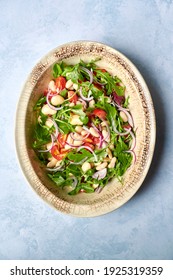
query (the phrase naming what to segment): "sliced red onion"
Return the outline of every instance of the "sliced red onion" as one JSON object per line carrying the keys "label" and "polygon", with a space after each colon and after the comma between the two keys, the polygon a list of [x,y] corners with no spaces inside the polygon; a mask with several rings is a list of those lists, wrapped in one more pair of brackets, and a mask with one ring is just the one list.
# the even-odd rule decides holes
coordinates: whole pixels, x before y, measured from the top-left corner
{"label": "sliced red onion", "polygon": [[86,149],[90,151],[93,155],[95,159],[95,161],[99,161],[98,160],[97,156],[91,148],[87,146],[82,146],[78,148],[77,151],[81,150],[82,149]]}
{"label": "sliced red onion", "polygon": [[112,125],[114,132],[120,136],[124,136],[130,133],[131,127],[128,129],[126,129],[126,132],[120,132],[116,129],[115,124],[116,123],[112,123]]}
{"label": "sliced red onion", "polygon": [[92,71],[89,70],[85,67],[81,66],[80,68],[88,74],[90,79],[90,84],[92,84],[93,80],[93,75]]}
{"label": "sliced red onion", "polygon": [[51,145],[49,149],[43,150],[38,150],[38,152],[49,152],[52,148],[54,144],[54,138],[52,134],[51,135]]}
{"label": "sliced red onion", "polygon": [[83,129],[89,133],[90,134],[91,134],[89,129],[85,126],[83,126]]}
{"label": "sliced red onion", "polygon": [[79,92],[80,97],[85,101],[90,101],[94,98],[92,97],[90,97],[86,98],[82,93],[82,87],[80,87]]}
{"label": "sliced red onion", "polygon": [[59,129],[57,123],[55,122],[56,121],[51,118],[48,118],[48,120],[50,120],[53,124],[55,128],[55,137],[56,139],[59,133]]}
{"label": "sliced red onion", "polygon": [[99,186],[95,189],[95,192],[100,193],[103,189],[103,187]]}
{"label": "sliced red onion", "polygon": [[107,173],[107,168],[105,168],[96,172],[92,175],[92,178],[99,180],[104,179]]}
{"label": "sliced red onion", "polygon": [[87,160],[88,157],[85,157],[85,158],[78,162],[68,161],[72,164],[75,165],[79,165],[83,163]]}
{"label": "sliced red onion", "polygon": [[[76,148],[80,147],[82,145],[74,145],[70,143],[69,144],[66,140],[65,143],[71,147]],[[83,146],[83,143],[82,144]]]}
{"label": "sliced red onion", "polygon": [[131,131],[129,132],[132,138],[132,143],[130,149],[131,150],[133,151],[135,149],[136,145],[136,138],[133,132]]}
{"label": "sliced red onion", "polygon": [[95,126],[93,122],[92,121],[91,125],[99,134],[100,136],[101,133],[99,129]]}
{"label": "sliced red onion", "polygon": [[63,171],[65,169],[62,169],[62,167],[64,163],[61,163],[60,165],[54,168],[46,168],[46,170],[53,172],[59,171]]}
{"label": "sliced red onion", "polygon": [[46,101],[48,105],[52,110],[56,110],[57,111],[62,109],[63,107],[64,106],[58,107],[56,107],[50,104],[49,99],[49,95],[50,97],[49,92],[46,97]]}
{"label": "sliced red onion", "polygon": [[78,98],[79,101],[81,101],[84,107],[85,110],[87,107],[87,103],[81,98]]}
{"label": "sliced red onion", "polygon": [[100,119],[103,120],[101,121],[105,123],[107,130],[107,135],[101,140],[104,141],[108,138],[110,137],[110,129],[107,123],[104,119]]}
{"label": "sliced red onion", "polygon": [[125,108],[122,107],[118,109],[123,112],[124,112],[127,117],[128,121],[128,122],[132,128],[133,126],[134,128],[134,123],[133,119],[131,115]]}
{"label": "sliced red onion", "polygon": [[[70,136],[73,140],[78,141],[82,141],[86,139],[89,135],[89,132],[87,135],[83,136],[82,135],[82,139],[78,139],[74,137],[73,133],[70,133]],[[81,136],[81,135],[80,134],[80,136]]]}
{"label": "sliced red onion", "polygon": [[130,153],[131,153],[133,157],[133,163],[137,162],[136,161],[136,153],[132,150],[128,150],[123,152]]}

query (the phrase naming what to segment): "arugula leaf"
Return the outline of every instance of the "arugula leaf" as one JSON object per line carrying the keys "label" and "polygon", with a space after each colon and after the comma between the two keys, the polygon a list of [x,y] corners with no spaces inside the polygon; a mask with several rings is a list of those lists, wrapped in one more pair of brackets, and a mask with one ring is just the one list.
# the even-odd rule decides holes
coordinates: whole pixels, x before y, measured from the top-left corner
{"label": "arugula leaf", "polygon": [[56,118],[56,122],[58,122],[58,126],[61,131],[65,134],[68,134],[69,132],[73,132],[74,130],[73,126],[70,124],[68,122],[57,119]]}
{"label": "arugula leaf", "polygon": [[43,97],[40,97],[34,106],[33,109],[34,110],[40,109],[42,106],[46,101],[46,96],[41,96]]}
{"label": "arugula leaf", "polygon": [[58,63],[54,64],[53,69],[53,77],[56,78],[61,75],[63,71],[64,63],[62,62],[60,63]]}
{"label": "arugula leaf", "polygon": [[45,144],[51,141],[50,134],[51,128],[49,129],[44,126],[42,126],[38,123],[37,122],[36,129],[35,127],[33,138],[34,138],[33,147],[34,149],[38,149],[39,148]]}
{"label": "arugula leaf", "polygon": [[72,151],[68,153],[67,158],[71,161],[75,162],[79,162],[85,158],[89,158],[92,157],[92,154],[88,151],[86,149],[82,149],[81,148],[80,153],[75,152],[77,151],[72,150]]}

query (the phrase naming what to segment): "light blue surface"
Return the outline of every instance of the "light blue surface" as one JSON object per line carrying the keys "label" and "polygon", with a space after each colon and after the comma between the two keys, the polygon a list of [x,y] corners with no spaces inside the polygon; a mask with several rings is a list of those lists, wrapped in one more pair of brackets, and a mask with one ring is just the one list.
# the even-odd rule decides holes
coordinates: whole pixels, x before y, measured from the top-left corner
{"label": "light blue surface", "polygon": [[[0,0],[0,7],[0,147],[0,259],[173,259],[173,120],[173,2],[157,0],[153,1],[141,0],[124,1],[105,0],[67,1],[52,0],[46,1]],[[22,86],[27,76],[37,61],[49,51],[59,45],[68,42],[82,39],[99,41],[112,46],[128,56],[141,72],[149,87],[155,106],[157,121],[157,140],[154,158],[148,175],[141,188],[133,198],[121,208],[109,214],[95,218],[75,218],[59,213],[46,204],[35,194],[26,181],[20,169],[16,158],[14,140],[14,121],[16,107]]]}

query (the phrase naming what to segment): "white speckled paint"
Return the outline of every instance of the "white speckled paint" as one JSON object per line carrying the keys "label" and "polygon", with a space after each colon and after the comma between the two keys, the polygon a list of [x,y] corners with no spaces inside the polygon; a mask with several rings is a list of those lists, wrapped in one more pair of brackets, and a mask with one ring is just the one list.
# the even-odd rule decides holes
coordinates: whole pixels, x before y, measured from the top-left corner
{"label": "white speckled paint", "polygon": [[[0,190],[0,259],[173,259],[173,167],[173,155],[172,151],[173,135],[172,131],[173,101],[172,97],[173,87],[172,79],[173,75],[173,2],[160,0],[144,1],[83,0],[59,1],[55,0],[45,1],[46,0],[34,1],[8,0],[0,2],[1,15],[0,20],[0,77],[1,81],[0,102],[0,144],[0,175],[1,179]],[[14,118],[17,103],[23,83],[34,65],[45,53],[57,46],[66,42],[83,39],[99,41],[118,49],[130,58],[142,73],[149,87],[155,106],[157,122],[157,138],[155,154],[149,173],[140,190],[129,202],[119,209],[107,215],[95,218],[74,218],[57,212],[42,201],[29,187],[21,172],[16,158],[14,146]]]}

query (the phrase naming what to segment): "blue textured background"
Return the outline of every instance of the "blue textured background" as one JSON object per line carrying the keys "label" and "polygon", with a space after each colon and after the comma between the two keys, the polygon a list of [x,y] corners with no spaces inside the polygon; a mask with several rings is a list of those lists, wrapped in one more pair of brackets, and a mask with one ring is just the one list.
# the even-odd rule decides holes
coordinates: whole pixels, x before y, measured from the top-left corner
{"label": "blue textured background", "polygon": [[[45,0],[34,1],[12,0],[0,0],[0,141],[0,259],[173,259],[173,120],[173,1],[149,0],[120,1],[96,0],[73,1]],[[16,158],[14,140],[14,121],[16,107],[24,81],[34,65],[45,53],[57,46],[66,42],[83,39],[99,41],[107,44],[119,50],[131,59],[141,72],[149,87],[155,106],[157,121],[157,140],[154,158],[148,175],[140,190],[127,204],[112,213],[95,218],[74,218],[57,212],[42,201],[27,184],[20,169]]]}

